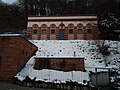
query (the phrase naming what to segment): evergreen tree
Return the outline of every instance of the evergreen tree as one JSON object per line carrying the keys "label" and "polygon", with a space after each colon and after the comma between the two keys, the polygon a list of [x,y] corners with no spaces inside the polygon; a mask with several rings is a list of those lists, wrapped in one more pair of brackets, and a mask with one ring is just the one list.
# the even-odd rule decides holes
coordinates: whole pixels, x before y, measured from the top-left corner
{"label": "evergreen tree", "polygon": [[120,19],[115,18],[115,16],[113,14],[109,13],[105,13],[102,17],[101,15],[101,20],[99,22],[99,28],[101,32],[104,36],[106,36],[107,39],[111,39],[120,40],[120,35],[119,37],[120,33]]}

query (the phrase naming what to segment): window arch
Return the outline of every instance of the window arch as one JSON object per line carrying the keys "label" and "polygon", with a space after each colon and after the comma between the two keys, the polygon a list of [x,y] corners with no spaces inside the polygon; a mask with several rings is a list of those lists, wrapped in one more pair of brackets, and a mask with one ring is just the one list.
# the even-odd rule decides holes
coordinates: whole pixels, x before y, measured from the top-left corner
{"label": "window arch", "polygon": [[33,28],[32,32],[33,34],[37,34],[38,32],[38,25],[37,24],[33,24],[32,27]]}
{"label": "window arch", "polygon": [[78,34],[82,34],[83,32],[83,24],[79,23],[77,26],[77,32]]}
{"label": "window arch", "polygon": [[46,24],[42,24],[41,27],[41,29],[47,29],[47,25]]}
{"label": "window arch", "polygon": [[56,29],[56,25],[55,24],[51,24],[50,27],[50,29]]}
{"label": "window arch", "polygon": [[33,28],[37,28],[40,27],[36,24],[33,24],[32,27]]}
{"label": "window arch", "polygon": [[43,34],[47,34],[47,28],[48,28],[46,24],[42,24],[41,27],[41,33]]}
{"label": "window arch", "polygon": [[65,26],[62,22],[59,26],[59,29],[65,29]]}
{"label": "window arch", "polygon": [[74,25],[73,24],[69,24],[68,27],[68,29],[74,29]]}
{"label": "window arch", "polygon": [[50,27],[50,32],[51,34],[55,34],[56,32],[56,25],[55,24],[51,24]]}
{"label": "window arch", "polygon": [[91,34],[92,32],[92,25],[93,24],[90,23],[86,24],[86,29],[88,34]]}
{"label": "window arch", "polygon": [[89,23],[87,24],[86,25],[87,30],[88,29],[92,29],[92,25],[93,24]]}
{"label": "window arch", "polygon": [[79,23],[77,26],[77,29],[83,29],[83,24]]}
{"label": "window arch", "polygon": [[68,26],[69,34],[73,34],[74,32],[74,25],[73,24],[69,24]]}

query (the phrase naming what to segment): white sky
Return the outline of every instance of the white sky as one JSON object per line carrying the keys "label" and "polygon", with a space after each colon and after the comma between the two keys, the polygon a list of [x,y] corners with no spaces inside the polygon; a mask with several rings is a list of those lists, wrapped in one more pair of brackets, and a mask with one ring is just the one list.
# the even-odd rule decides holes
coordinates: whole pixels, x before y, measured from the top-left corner
{"label": "white sky", "polygon": [[18,0],[1,0],[5,3],[12,4],[13,3],[17,1]]}

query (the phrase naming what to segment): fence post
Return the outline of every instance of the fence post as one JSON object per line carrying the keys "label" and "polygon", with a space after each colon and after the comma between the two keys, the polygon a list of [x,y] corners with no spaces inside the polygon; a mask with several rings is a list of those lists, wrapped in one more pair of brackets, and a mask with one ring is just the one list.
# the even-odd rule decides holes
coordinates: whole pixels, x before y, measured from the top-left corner
{"label": "fence post", "polygon": [[118,81],[117,74],[117,70],[115,68],[115,77],[116,83],[115,81],[116,86],[116,90],[120,90],[118,88]]}
{"label": "fence post", "polygon": [[98,87],[98,77],[97,72],[97,68],[95,68],[96,76],[96,86],[97,90],[99,90]]}

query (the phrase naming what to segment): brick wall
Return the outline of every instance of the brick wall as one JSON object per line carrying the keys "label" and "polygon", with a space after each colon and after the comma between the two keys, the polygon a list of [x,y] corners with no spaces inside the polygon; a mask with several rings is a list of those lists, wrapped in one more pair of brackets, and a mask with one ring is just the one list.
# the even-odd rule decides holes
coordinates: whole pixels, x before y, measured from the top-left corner
{"label": "brick wall", "polygon": [[[84,29],[83,28],[82,33],[78,33],[80,32],[76,29],[76,31],[74,28],[74,32],[71,34],[69,34],[69,30],[68,29],[64,29],[64,40],[84,40],[82,39],[89,40],[93,40],[100,39],[100,34],[99,36],[100,33],[98,29],[93,28],[92,30],[91,28],[92,32],[88,33],[86,29]],[[60,29],[59,28],[54,31],[56,31],[55,34],[51,34],[50,31],[49,27],[46,31],[46,34],[39,33],[40,32],[43,30],[40,29],[36,31],[39,32],[35,34],[33,34],[33,30],[35,30],[31,28],[31,30],[29,26],[27,32],[30,37],[34,40],[59,40],[60,34]]]}
{"label": "brick wall", "polygon": [[51,69],[63,71],[70,71],[74,70],[79,71],[84,71],[85,70],[84,65],[84,58],[37,58],[35,61],[35,67],[34,68],[38,70],[47,69]]}
{"label": "brick wall", "polygon": [[14,82],[14,77],[22,68],[32,55],[37,51],[37,47],[35,46],[24,38],[20,36],[0,36],[0,54],[1,58],[0,65],[0,81],[9,82]]}

